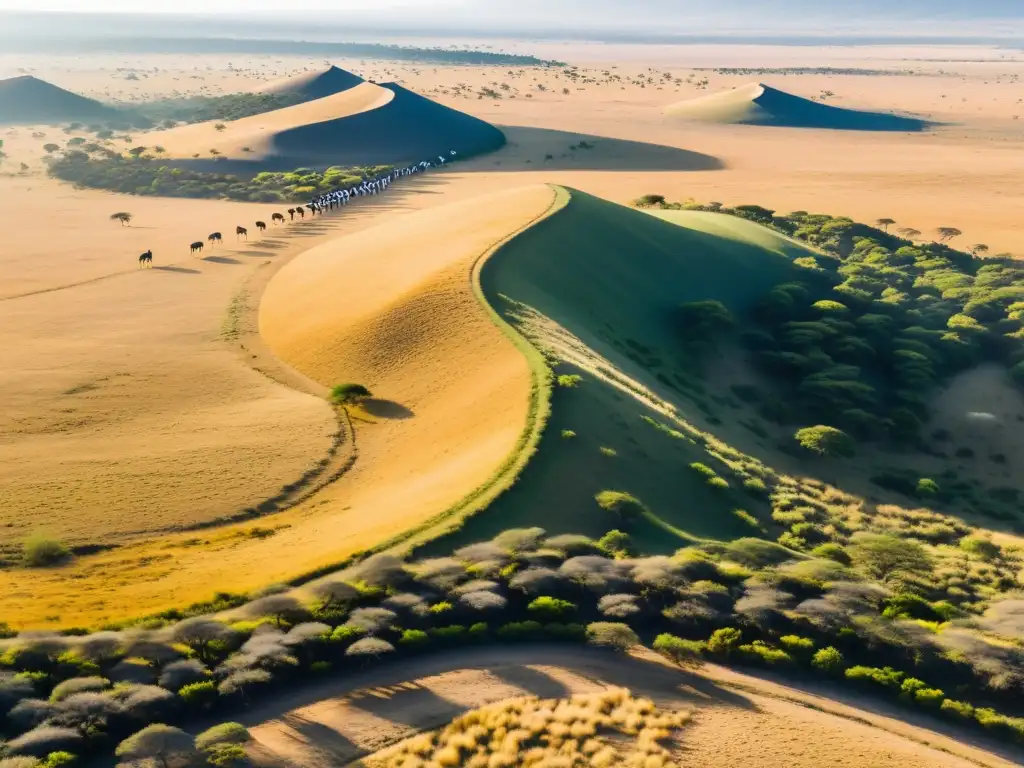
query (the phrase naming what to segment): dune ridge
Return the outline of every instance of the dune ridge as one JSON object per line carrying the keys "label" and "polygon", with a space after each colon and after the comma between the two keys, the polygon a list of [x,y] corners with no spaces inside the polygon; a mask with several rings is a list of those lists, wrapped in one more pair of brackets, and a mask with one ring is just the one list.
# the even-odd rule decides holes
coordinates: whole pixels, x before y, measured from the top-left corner
{"label": "dune ridge", "polygon": [[22,75],[0,81],[0,124],[25,124],[113,118],[118,114],[116,110],[93,99],[87,98],[30,75]]}
{"label": "dune ridge", "polygon": [[158,135],[168,157],[182,164],[209,170],[248,172],[292,170],[298,167],[389,165],[405,165],[437,157],[467,157],[499,149],[506,141],[502,131],[479,119],[440,104],[393,83],[362,83],[332,95],[228,123],[220,130],[217,121],[179,127]]}
{"label": "dune ridge", "polygon": [[761,83],[753,83],[730,90],[672,104],[664,110],[667,116],[681,119],[715,123],[883,132],[888,131],[916,132],[925,130],[931,124],[924,120],[882,112],[862,111],[833,106],[790,94]]}
{"label": "dune ridge", "polygon": [[287,96],[298,97],[304,100],[312,100],[327,97],[353,88],[365,82],[363,78],[339,67],[332,65],[325,70],[316,71],[272,82],[259,89],[259,92]]}

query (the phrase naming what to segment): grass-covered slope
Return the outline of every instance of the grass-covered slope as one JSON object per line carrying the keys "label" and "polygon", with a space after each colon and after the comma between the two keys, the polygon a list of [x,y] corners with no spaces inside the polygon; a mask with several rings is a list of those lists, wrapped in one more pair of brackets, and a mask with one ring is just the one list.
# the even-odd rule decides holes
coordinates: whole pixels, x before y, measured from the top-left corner
{"label": "grass-covered slope", "polygon": [[735,313],[742,313],[771,286],[789,279],[798,271],[791,259],[811,253],[803,246],[751,223],[711,214],[686,214],[674,223],[572,190],[569,205],[514,239],[483,268],[482,283],[486,297],[555,363],[555,374],[562,377],[555,391],[551,419],[537,455],[514,488],[485,513],[469,521],[460,537],[473,541],[514,525],[538,524],[553,532],[580,532],[598,536],[619,523],[617,516],[599,508],[594,496],[604,490],[624,491],[644,501],[653,517],[635,523],[633,534],[652,550],[671,550],[689,537],[733,538],[751,534],[751,524],[732,512],[752,500],[736,490],[717,488],[689,464],[706,460],[705,448],[655,425],[678,428],[670,414],[674,396],[688,388],[693,394],[701,390],[693,359],[682,350],[673,320],[680,302],[719,300]]}
{"label": "grass-covered slope", "polygon": [[84,120],[101,120],[119,117],[117,111],[96,101],[71,92],[32,76],[24,75],[0,81],[0,124],[22,124],[66,122]]}
{"label": "grass-covered slope", "polygon": [[927,121],[888,113],[853,110],[817,102],[784,92],[759,83],[754,83],[733,90],[704,96],[674,104],[666,108],[665,115],[682,119],[717,123],[866,131],[899,131],[916,132],[930,127]]}

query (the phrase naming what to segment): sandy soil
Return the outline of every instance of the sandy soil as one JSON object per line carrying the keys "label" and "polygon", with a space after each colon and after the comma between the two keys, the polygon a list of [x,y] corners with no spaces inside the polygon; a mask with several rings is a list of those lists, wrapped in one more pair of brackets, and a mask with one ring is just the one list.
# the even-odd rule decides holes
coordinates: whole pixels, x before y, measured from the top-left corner
{"label": "sandy soil", "polygon": [[[6,244],[0,276],[0,333],[9,352],[0,382],[3,523],[0,546],[10,549],[26,532],[43,524],[76,541],[112,540],[223,517],[271,495],[323,458],[338,424],[317,393],[345,368],[324,369],[324,381],[306,383],[249,337],[250,348],[220,337],[233,309],[251,315],[270,271],[309,248],[403,214],[544,182],[557,182],[621,202],[645,193],[841,213],[869,221],[885,215],[927,233],[944,224],[963,229],[963,243],[986,242],[992,250],[1024,252],[1024,226],[1014,214],[1023,201],[1019,79],[1024,57],[985,49],[804,49],[631,46],[537,46],[537,54],[581,64],[572,76],[557,70],[415,66],[367,61],[334,62],[367,78],[395,81],[448,105],[503,126],[511,144],[500,152],[439,173],[339,215],[268,233],[264,243],[235,244],[229,233],[219,261],[190,259],[186,244],[211,232],[269,217],[272,207],[209,201],[160,200],[72,190],[41,178],[41,145],[73,136],[53,127],[0,129],[8,157],[0,167],[0,221]],[[61,571],[0,571],[0,613],[9,621],[48,625],[93,622],[205,598],[220,588],[248,589],[338,558],[394,527],[385,523],[339,539],[333,526],[347,514],[347,489],[266,521],[277,532],[270,539],[254,539],[241,527],[156,539],[88,557]],[[98,57],[94,59],[0,56],[0,75],[23,70],[88,95],[136,102],[161,95],[250,91],[283,77],[316,71],[324,62],[276,57]],[[915,113],[951,124],[926,134],[867,134],[749,126],[677,126],[662,115],[665,105],[757,79],[807,98],[824,94],[831,105]],[[914,71],[914,75],[792,75],[703,71],[713,67],[845,66]],[[390,423],[365,426],[367,457],[378,429],[381,452],[409,448]],[[420,413],[401,386],[384,395],[417,413],[401,429],[419,429]],[[134,257],[152,247],[160,270],[137,272]],[[469,460],[459,488],[469,490],[485,463]],[[420,239],[430,242],[454,223],[441,214]],[[371,489],[388,475],[367,461],[360,471]],[[73,577],[86,598],[69,607],[64,586]],[[137,216],[131,228],[108,221],[111,212],[127,209]],[[360,367],[390,388],[383,363]],[[391,495],[416,507],[416,485]],[[155,144],[158,133],[135,133],[130,144]],[[347,280],[340,290],[359,294],[362,286]],[[442,417],[439,435],[453,427]]]}
{"label": "sandy soil", "polygon": [[680,672],[646,650],[627,658],[582,649],[551,647],[473,649],[391,664],[308,689],[247,713],[246,720],[256,742],[250,750],[259,766],[340,766],[393,744],[414,733],[443,725],[465,710],[524,694],[552,698],[618,686],[652,698],[661,707],[691,711],[694,717],[682,733],[679,764],[701,768],[734,764],[759,768],[817,768],[834,765],[867,768],[896,764],[910,768],[966,768],[973,765],[1000,768],[1016,764],[1008,748],[979,744],[971,734],[940,735],[935,729],[949,730],[946,724],[922,718],[915,722],[904,721],[905,714],[873,700],[867,707],[843,691],[803,690],[709,665],[697,673]]}

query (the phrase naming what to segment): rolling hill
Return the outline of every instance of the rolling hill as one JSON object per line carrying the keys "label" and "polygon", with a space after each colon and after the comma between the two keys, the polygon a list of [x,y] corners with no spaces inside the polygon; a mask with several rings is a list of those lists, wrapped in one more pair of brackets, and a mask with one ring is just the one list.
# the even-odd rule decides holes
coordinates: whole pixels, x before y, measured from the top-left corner
{"label": "rolling hill", "polygon": [[322,98],[351,89],[365,82],[362,78],[352,73],[332,65],[327,69],[307,73],[294,77],[273,82],[262,88],[260,92],[293,97],[304,101]]}
{"label": "rolling hill", "polygon": [[[555,387],[550,421],[537,454],[511,490],[457,533],[458,542],[480,540],[515,525],[540,525],[551,532],[573,532],[599,536],[615,524],[595,506],[594,495],[605,489],[625,490],[646,502],[658,520],[639,525],[633,535],[652,551],[669,551],[695,538],[733,538],[750,534],[749,526],[731,513],[742,501],[717,492],[685,468],[689,463],[706,460],[706,449],[678,433],[685,418],[706,419],[699,406],[714,408],[696,375],[694,362],[683,352],[672,320],[674,309],[682,302],[715,299],[740,314],[772,287],[800,271],[791,261],[812,251],[753,223],[720,215],[696,212],[673,212],[671,221],[567,189],[564,207],[512,240],[485,264],[480,275],[485,295],[507,320],[555,362],[555,375],[583,377],[576,385]],[[441,541],[437,553],[453,544]]]}
{"label": "rolling hill", "polygon": [[95,100],[81,96],[29,75],[0,80],[0,124],[36,124],[109,119],[119,116],[117,111]]}
{"label": "rolling hill", "polygon": [[927,129],[931,124],[924,120],[886,113],[851,110],[813,101],[781,91],[760,83],[753,83],[733,90],[708,95],[674,104],[665,109],[665,114],[672,118],[713,123],[862,131],[890,131],[917,132]]}
{"label": "rolling hill", "polygon": [[157,135],[169,158],[206,170],[248,172],[292,170],[298,167],[393,165],[410,164],[455,151],[462,158],[498,149],[506,142],[501,131],[481,120],[427,99],[395,84],[359,83],[345,90],[296,105],[226,123],[213,121],[175,128]]}

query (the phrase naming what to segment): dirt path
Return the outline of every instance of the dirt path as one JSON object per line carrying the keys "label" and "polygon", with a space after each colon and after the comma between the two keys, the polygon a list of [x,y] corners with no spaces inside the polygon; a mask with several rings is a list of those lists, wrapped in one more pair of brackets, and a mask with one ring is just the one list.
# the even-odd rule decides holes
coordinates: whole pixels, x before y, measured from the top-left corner
{"label": "dirt path", "polygon": [[316,768],[346,764],[391,745],[415,733],[441,726],[467,710],[515,696],[530,695],[551,698],[621,686],[653,699],[661,706],[693,711],[693,722],[684,730],[679,764],[696,767],[745,766],[752,768],[818,768],[841,765],[845,768],[874,768],[897,765],[903,768],[1007,768],[1018,763],[1008,747],[983,743],[972,734],[944,735],[946,724],[921,717],[912,722],[890,705],[847,698],[844,692],[828,691],[829,697],[711,665],[696,673],[681,672],[646,650],[628,657],[564,646],[504,646],[434,655],[387,665],[282,696],[249,712],[244,722],[251,728],[255,741],[253,756],[259,766]]}

